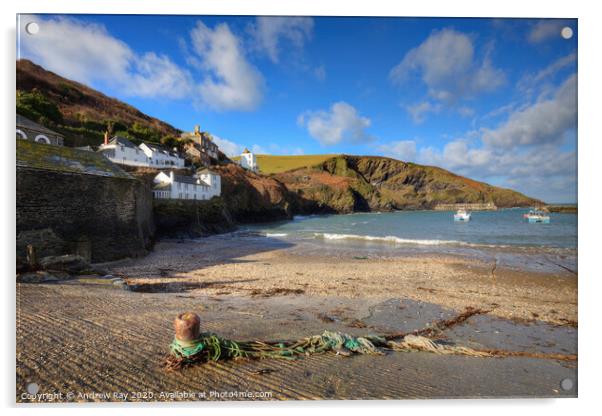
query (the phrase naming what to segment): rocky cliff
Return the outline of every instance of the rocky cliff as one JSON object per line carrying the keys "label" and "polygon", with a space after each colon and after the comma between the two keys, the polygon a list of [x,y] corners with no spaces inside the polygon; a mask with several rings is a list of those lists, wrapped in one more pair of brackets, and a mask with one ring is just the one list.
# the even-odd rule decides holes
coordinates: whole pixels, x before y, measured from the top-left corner
{"label": "rocky cliff", "polygon": [[241,223],[272,221],[291,218],[293,214],[293,207],[292,203],[294,199],[284,184],[274,178],[256,174],[245,170],[236,164],[230,163],[225,165],[213,166],[212,169],[221,175],[222,195],[225,205],[235,221]]}

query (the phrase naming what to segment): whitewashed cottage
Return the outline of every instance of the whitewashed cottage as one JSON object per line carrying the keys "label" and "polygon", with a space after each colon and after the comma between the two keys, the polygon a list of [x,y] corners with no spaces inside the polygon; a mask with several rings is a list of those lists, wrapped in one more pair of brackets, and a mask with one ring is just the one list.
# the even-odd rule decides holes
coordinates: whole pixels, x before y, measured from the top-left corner
{"label": "whitewashed cottage", "polygon": [[97,150],[114,163],[132,166],[150,166],[149,160],[146,154],[141,149],[126,138],[118,136],[113,137],[110,142],[105,134],[105,141]]}
{"label": "whitewashed cottage", "polygon": [[148,158],[149,166],[157,168],[168,167],[173,167],[180,168],[185,166],[185,159],[179,156],[178,151],[171,151],[159,145],[144,142],[139,145],[140,148]]}
{"label": "whitewashed cottage", "polygon": [[240,166],[246,169],[251,171],[256,172],[258,171],[258,167],[256,158],[255,154],[251,152],[246,148],[245,148],[241,155],[240,160]]}
{"label": "whitewashed cottage", "polygon": [[214,173],[206,169],[193,176],[188,176],[178,175],[171,171],[167,174],[164,172],[157,174],[154,179],[153,196],[157,199],[175,199],[198,200],[208,200],[215,196],[220,196],[221,192],[221,187],[220,176]]}

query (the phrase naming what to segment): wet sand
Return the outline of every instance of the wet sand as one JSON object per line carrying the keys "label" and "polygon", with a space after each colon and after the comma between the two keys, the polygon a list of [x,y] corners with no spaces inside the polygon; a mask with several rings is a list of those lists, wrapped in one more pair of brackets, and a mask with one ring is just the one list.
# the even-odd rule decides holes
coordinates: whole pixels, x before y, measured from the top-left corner
{"label": "wet sand", "polygon": [[566,391],[560,388],[561,379],[576,379],[577,363],[531,358],[477,358],[416,353],[393,353],[382,356],[355,356],[347,358],[330,354],[307,357],[295,361],[275,360],[225,362],[166,373],[161,364],[173,336],[172,321],[177,313],[190,309],[200,314],[203,329],[233,339],[296,339],[331,329],[356,334],[404,332],[420,329],[437,320],[452,317],[469,306],[490,309],[488,314],[471,317],[467,322],[443,331],[448,340],[476,348],[498,348],[519,351],[577,354],[577,276],[565,271],[555,274],[523,273],[460,257],[431,255],[415,256],[350,256],[344,253],[308,254],[289,242],[268,239],[262,244],[242,238],[218,236],[194,242],[161,242],[148,257],[107,265],[111,273],[125,277],[129,290],[110,285],[110,281],[90,278],[47,284],[17,284],[17,401],[30,402],[31,398],[23,395],[29,383],[38,383],[41,393],[63,393],[62,401],[356,399],[474,397],[575,397],[576,387]]}

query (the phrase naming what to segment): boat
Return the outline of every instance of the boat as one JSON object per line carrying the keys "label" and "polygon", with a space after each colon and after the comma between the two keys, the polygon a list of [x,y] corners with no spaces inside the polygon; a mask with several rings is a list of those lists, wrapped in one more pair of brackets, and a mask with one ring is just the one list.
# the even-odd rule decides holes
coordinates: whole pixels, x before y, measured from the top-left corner
{"label": "boat", "polygon": [[533,209],[528,212],[528,213],[523,215],[523,219],[524,218],[530,223],[540,223],[549,224],[550,222],[550,216],[546,214],[543,210]]}
{"label": "boat", "polygon": [[459,209],[454,215],[454,221],[458,221],[465,222],[470,221],[471,215],[472,214],[463,209]]}

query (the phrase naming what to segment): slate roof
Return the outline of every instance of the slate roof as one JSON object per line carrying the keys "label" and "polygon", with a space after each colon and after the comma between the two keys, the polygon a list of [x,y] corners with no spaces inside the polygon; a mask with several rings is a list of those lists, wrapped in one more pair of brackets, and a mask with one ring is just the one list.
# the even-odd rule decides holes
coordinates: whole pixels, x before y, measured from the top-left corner
{"label": "slate roof", "polygon": [[37,132],[63,137],[63,135],[47,128],[42,125],[35,122],[19,114],[16,114],[16,128],[21,127],[32,130],[39,131]]}
{"label": "slate roof", "polygon": [[171,156],[176,157],[180,157],[180,155],[176,152],[171,151],[163,146],[152,143],[146,142],[142,142],[154,152],[162,153]]}
{"label": "slate roof", "polygon": [[109,144],[116,144],[131,148],[136,148],[138,147],[131,142],[131,141],[124,137],[119,136],[115,136],[110,140]]}

